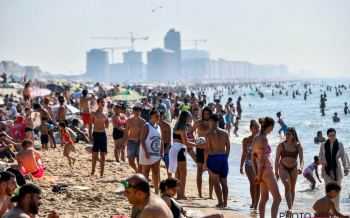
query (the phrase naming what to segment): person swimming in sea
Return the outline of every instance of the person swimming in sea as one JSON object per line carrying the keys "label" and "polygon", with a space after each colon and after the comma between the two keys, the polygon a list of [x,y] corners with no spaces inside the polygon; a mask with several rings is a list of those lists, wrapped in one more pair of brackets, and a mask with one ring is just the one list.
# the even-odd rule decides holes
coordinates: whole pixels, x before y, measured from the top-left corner
{"label": "person swimming in sea", "polygon": [[318,131],[316,137],[314,138],[314,142],[315,144],[319,144],[325,142],[326,141],[325,137],[323,137],[322,131]]}
{"label": "person swimming in sea", "polygon": [[332,118],[334,123],[336,123],[340,122],[340,119],[337,112],[335,112]]}

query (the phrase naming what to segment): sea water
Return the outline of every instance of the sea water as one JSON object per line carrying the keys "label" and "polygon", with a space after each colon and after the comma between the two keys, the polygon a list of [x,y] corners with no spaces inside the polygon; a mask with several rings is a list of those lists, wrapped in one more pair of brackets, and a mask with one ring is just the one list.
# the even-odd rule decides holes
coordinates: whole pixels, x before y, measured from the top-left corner
{"label": "sea water", "polygon": [[[304,168],[313,162],[313,157],[319,153],[319,145],[314,143],[314,138],[318,130],[322,131],[326,138],[326,130],[331,127],[336,128],[338,140],[343,143],[347,154],[350,155],[350,114],[345,116],[343,110],[345,101],[350,103],[350,91],[349,87],[341,96],[336,97],[334,87],[332,92],[327,92],[326,112],[326,116],[322,117],[320,111],[320,96],[326,89],[325,84],[331,85],[342,84],[349,86],[350,82],[338,81],[318,81],[311,84],[312,93],[305,102],[304,97],[305,90],[303,86],[304,82],[297,82],[295,87],[287,89],[289,95],[285,97],[285,89],[282,96],[278,94],[279,90],[275,89],[275,95],[272,97],[272,87],[268,88],[261,85],[256,85],[264,94],[264,98],[260,98],[255,92],[255,87],[251,89],[247,87],[243,88],[237,88],[238,92],[234,95],[229,95],[225,94],[221,103],[224,104],[229,96],[236,100],[239,95],[243,98],[241,103],[243,111],[239,132],[239,137],[235,137],[231,132],[231,151],[229,159],[229,165],[230,169],[228,179],[230,200],[229,205],[230,209],[244,213],[248,215],[252,213],[249,208],[251,202],[249,191],[249,185],[247,177],[239,172],[241,153],[241,143],[243,138],[250,135],[249,128],[249,123],[251,119],[255,119],[262,117],[269,116],[277,120],[276,113],[282,111],[282,118],[289,127],[295,127],[304,149]],[[313,213],[312,206],[315,201],[325,195],[325,188],[324,183],[318,184],[314,191],[310,191],[310,183],[300,174],[297,181],[294,207],[294,211],[302,213]],[[343,178],[341,196],[341,211],[350,214],[350,176]],[[274,160],[277,145],[282,141],[278,133],[280,126],[276,123],[274,130],[269,137],[269,143],[271,144],[273,152],[272,156]],[[287,207],[284,195],[284,188],[282,182],[278,180],[279,188],[282,198],[282,202],[279,211],[285,212]],[[332,117],[336,111],[341,119],[341,123],[333,123]],[[270,214],[272,196],[270,195],[269,201],[266,207],[266,213]],[[301,95],[292,98],[292,90],[299,89]],[[208,96],[212,96],[215,90],[208,90]],[[319,174],[321,178],[321,171],[319,168]]]}

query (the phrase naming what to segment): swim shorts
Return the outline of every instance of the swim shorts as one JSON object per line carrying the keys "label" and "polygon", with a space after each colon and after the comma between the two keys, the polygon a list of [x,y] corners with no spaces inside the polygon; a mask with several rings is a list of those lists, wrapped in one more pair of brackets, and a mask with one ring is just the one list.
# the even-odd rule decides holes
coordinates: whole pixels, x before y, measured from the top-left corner
{"label": "swim shorts", "polygon": [[93,132],[93,144],[92,151],[95,152],[102,152],[107,153],[107,136],[105,132]]}
{"label": "swim shorts", "polygon": [[41,138],[41,144],[43,145],[47,145],[49,141],[49,136],[45,134],[46,135],[41,135],[40,140]]}
{"label": "swim shorts", "polygon": [[222,178],[226,178],[228,175],[229,168],[228,167],[228,162],[227,155],[225,154],[215,154],[213,155],[208,155],[207,164],[208,169],[212,172],[212,173],[217,174]]}
{"label": "swim shorts", "polygon": [[125,133],[121,130],[117,128],[113,128],[113,139],[116,140],[123,138],[124,134]]}
{"label": "swim shorts", "polygon": [[81,112],[81,117],[83,121],[84,126],[85,125],[89,125],[91,121],[91,116],[89,112],[83,112],[82,114]]}
{"label": "swim shorts", "polygon": [[196,150],[196,162],[199,163],[204,164],[205,157],[204,156],[204,149],[198,148]]}
{"label": "swim shorts", "polygon": [[127,143],[127,154],[128,158],[138,158],[139,156],[139,151],[140,143],[138,141],[130,140]]}
{"label": "swim shorts", "polygon": [[186,161],[186,149],[184,148],[180,148],[182,149],[178,152],[177,161],[180,162]]}

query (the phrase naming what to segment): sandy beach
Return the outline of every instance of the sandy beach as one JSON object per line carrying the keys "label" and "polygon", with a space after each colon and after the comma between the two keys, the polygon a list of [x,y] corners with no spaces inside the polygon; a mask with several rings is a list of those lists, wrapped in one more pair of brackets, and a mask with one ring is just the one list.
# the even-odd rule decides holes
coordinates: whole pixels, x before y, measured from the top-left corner
{"label": "sandy beach", "polygon": [[[131,209],[130,205],[127,200],[123,195],[123,189],[117,182],[127,177],[133,173],[127,163],[115,163],[113,153],[113,142],[109,141],[109,148],[105,169],[105,176],[102,178],[89,176],[91,169],[91,155],[85,149],[85,144],[76,144],[76,153],[77,159],[73,171],[70,170],[67,160],[63,157],[62,150],[59,144],[57,149],[42,152],[42,158],[47,168],[45,178],[33,181],[41,186],[44,192],[43,197],[43,204],[40,209],[40,217],[46,217],[49,212],[53,210],[57,211],[61,217],[65,218],[82,217],[107,217],[114,215],[130,215]],[[219,213],[224,214],[224,217],[248,217],[231,210],[218,210],[213,207],[216,203],[216,200],[200,199],[197,196],[197,190],[195,181],[195,172],[190,171],[187,180],[186,194],[189,199],[181,202],[188,212],[191,217],[199,217],[215,213]],[[66,191],[62,193],[56,193],[52,192],[52,184],[65,184],[69,186]],[[203,189],[204,196],[208,196],[208,188],[205,181]],[[165,177],[166,170],[162,166],[162,179],[166,178]],[[113,139],[110,135],[108,139]]]}

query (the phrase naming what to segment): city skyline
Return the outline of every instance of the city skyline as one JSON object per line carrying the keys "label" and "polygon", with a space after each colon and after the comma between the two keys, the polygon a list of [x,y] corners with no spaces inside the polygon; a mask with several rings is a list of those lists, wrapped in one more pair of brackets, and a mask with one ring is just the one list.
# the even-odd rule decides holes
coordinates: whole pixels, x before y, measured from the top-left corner
{"label": "city skyline", "polygon": [[153,48],[162,47],[164,32],[173,27],[181,32],[183,41],[183,48],[190,48],[194,45],[185,41],[204,38],[208,40],[206,44],[201,44],[201,48],[208,48],[212,58],[221,58],[238,61],[247,61],[258,64],[287,64],[292,71],[308,71],[319,72],[323,75],[327,73],[339,73],[344,75],[350,71],[350,30],[346,26],[350,19],[350,2],[345,0],[333,1],[320,0],[281,2],[276,0],[256,1],[208,1],[204,2],[197,0],[188,1],[180,0],[163,1],[153,0],[133,0],[127,1],[115,0],[57,1],[20,1],[16,0],[8,1],[0,0],[0,25],[5,29],[0,36],[0,60],[11,60],[28,65],[39,65],[43,70],[56,73],[85,73],[85,52],[93,48],[116,46],[129,46],[128,42],[108,42],[93,40],[89,37],[98,35],[119,36],[127,35],[132,31],[137,35],[151,37],[148,41],[136,42],[136,49],[144,52],[149,51]]}

